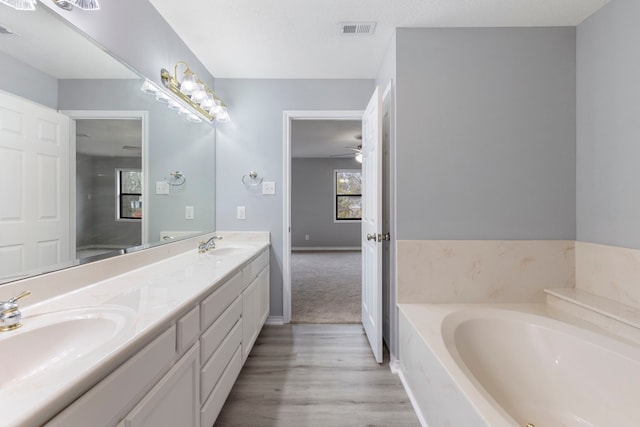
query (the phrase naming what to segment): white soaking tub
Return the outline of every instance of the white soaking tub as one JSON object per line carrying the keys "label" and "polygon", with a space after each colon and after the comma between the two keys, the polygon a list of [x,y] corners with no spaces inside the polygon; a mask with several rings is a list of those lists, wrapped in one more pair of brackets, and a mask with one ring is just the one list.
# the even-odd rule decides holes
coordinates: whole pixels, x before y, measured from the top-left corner
{"label": "white soaking tub", "polygon": [[402,304],[400,318],[400,364],[404,382],[425,425],[430,427],[445,426],[473,427],[478,426],[593,427],[640,426],[640,348],[577,326],[545,316],[544,305],[436,305]]}

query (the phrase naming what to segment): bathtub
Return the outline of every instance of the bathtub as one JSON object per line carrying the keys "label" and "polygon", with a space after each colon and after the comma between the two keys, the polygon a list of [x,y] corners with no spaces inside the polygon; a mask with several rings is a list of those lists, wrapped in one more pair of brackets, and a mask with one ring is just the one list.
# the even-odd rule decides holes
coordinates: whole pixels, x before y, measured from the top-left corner
{"label": "bathtub", "polygon": [[575,325],[557,320],[546,315],[544,305],[452,305],[400,304],[400,368],[403,382],[424,425],[469,427],[484,426],[587,427],[640,426],[640,348]]}

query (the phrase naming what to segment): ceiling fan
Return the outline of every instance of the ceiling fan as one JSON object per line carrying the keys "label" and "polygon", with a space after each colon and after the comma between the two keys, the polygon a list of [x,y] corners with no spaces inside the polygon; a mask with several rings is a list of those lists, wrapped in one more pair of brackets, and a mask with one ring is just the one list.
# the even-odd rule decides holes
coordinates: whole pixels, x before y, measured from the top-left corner
{"label": "ceiling fan", "polygon": [[362,145],[358,145],[357,147],[348,147],[344,148],[353,152],[351,153],[347,153],[343,154],[333,155],[330,157],[349,157],[353,156],[357,162],[362,163]]}

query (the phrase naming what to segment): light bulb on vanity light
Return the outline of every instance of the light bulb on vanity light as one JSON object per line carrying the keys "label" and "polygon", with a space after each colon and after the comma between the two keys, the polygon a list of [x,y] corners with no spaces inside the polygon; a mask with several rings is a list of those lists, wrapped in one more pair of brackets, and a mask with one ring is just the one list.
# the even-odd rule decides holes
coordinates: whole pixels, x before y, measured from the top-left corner
{"label": "light bulb on vanity light", "polygon": [[192,96],[197,89],[197,83],[195,75],[191,70],[187,68],[184,72],[182,81],[180,83],[180,91],[186,96]]}

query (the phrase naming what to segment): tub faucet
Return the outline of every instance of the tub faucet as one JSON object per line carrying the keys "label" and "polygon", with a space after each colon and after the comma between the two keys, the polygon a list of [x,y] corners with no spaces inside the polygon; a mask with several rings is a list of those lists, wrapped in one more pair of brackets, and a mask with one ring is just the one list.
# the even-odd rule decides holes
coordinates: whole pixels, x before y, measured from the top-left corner
{"label": "tub faucet", "polygon": [[198,248],[198,252],[200,253],[204,253],[211,249],[215,249],[215,240],[222,240],[222,236],[212,236],[209,240],[200,242]]}
{"label": "tub faucet", "polygon": [[30,291],[25,291],[7,301],[0,302],[0,332],[14,330],[21,326],[20,322],[21,318],[21,312],[19,311],[17,301],[30,295]]}

